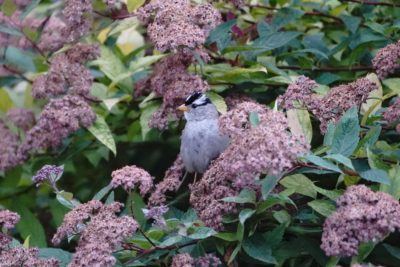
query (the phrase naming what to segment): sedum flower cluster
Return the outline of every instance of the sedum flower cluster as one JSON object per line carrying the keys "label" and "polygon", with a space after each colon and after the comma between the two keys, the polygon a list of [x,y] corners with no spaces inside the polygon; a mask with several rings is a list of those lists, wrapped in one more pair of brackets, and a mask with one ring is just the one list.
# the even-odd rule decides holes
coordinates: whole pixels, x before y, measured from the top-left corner
{"label": "sedum flower cluster", "polygon": [[112,255],[113,252],[121,248],[123,241],[133,235],[139,226],[137,222],[129,216],[123,216],[119,217],[115,214],[121,211],[123,204],[116,202],[106,205],[95,199],[84,204],[81,204],[65,215],[63,223],[58,229],[52,240],[55,245],[59,245],[62,239],[78,234],[80,235],[79,241],[73,258],[68,267],[97,266],[115,266],[116,260]]}
{"label": "sedum flower cluster", "polygon": [[[44,259],[39,259],[39,250],[36,248],[14,247],[10,246],[11,241],[11,237],[0,231],[0,258],[1,266],[10,266],[33,267],[58,267],[59,265],[58,261],[54,258]],[[12,212],[8,210],[0,210],[0,230],[2,229],[9,230],[15,227],[19,220],[20,220],[20,216],[16,213]]]}
{"label": "sedum flower cluster", "polygon": [[[298,156],[306,154],[310,149],[309,145],[302,136],[296,136],[290,132],[287,120],[283,113],[270,110],[263,105],[252,102],[243,102],[220,117],[220,128],[221,132],[230,136],[231,142],[227,148],[210,166],[200,181],[191,186],[190,202],[206,225],[218,229],[223,229],[222,219],[224,214],[236,212],[236,204],[220,200],[225,197],[237,195],[241,189],[248,187],[255,187],[255,179],[261,174],[278,175],[294,166]],[[255,125],[250,122],[249,118],[252,113],[258,114],[259,124]]]}
{"label": "sedum flower cluster", "polygon": [[317,83],[304,76],[300,76],[295,82],[289,85],[285,94],[278,98],[278,102],[283,108],[288,109],[295,108],[296,102],[297,101],[311,112],[320,122],[320,129],[322,133],[326,132],[329,123],[338,121],[347,110],[354,106],[359,106],[366,101],[370,92],[377,89],[377,84],[366,78],[361,78],[351,83],[334,87],[324,96],[317,95],[312,90],[317,87]]}
{"label": "sedum flower cluster", "polygon": [[171,267],[217,267],[222,263],[220,259],[212,254],[207,254],[204,256],[193,258],[190,254],[186,253],[180,253],[175,255],[174,255],[172,259]]}
{"label": "sedum flower cluster", "polygon": [[166,200],[166,192],[176,192],[181,184],[181,179],[183,175],[185,170],[182,159],[179,154],[177,158],[172,165],[165,173],[164,177],[162,181],[156,185],[154,190],[151,194],[149,200],[149,204],[152,206],[156,206],[165,204]]}
{"label": "sedum flower cluster", "polygon": [[396,70],[400,68],[400,40],[396,43],[387,45],[387,46],[379,50],[378,52],[372,61],[372,63],[380,79],[384,79],[385,78],[391,74],[395,73]]}
{"label": "sedum flower cluster", "polygon": [[155,45],[157,49],[163,52],[168,51],[177,51],[179,47],[195,48],[205,43],[207,37],[210,31],[218,25],[221,21],[221,15],[218,10],[208,3],[202,4],[192,4],[190,0],[177,0],[173,1],[153,0],[146,5],[138,10],[138,16],[142,23],[147,25],[147,32],[151,40]]}
{"label": "sedum flower cluster", "polygon": [[153,182],[154,178],[148,172],[143,169],[134,165],[132,166],[126,166],[120,169],[116,170],[112,172],[112,178],[111,185],[115,188],[120,186],[124,188],[125,191],[130,192],[136,188],[140,188],[140,193],[143,197],[150,191],[153,186]]}
{"label": "sedum flower cluster", "polygon": [[347,257],[357,255],[359,245],[364,242],[380,240],[390,233],[400,229],[400,203],[387,193],[381,192],[374,192],[364,185],[350,186],[343,195],[337,199],[337,210],[326,219],[323,227],[322,242],[321,247],[327,256],[340,256]]}
{"label": "sedum flower cluster", "polygon": [[196,91],[204,92],[210,89],[206,81],[202,80],[200,76],[189,73],[187,70],[190,64],[194,62],[194,56],[187,50],[182,50],[163,59],[154,65],[153,74],[148,78],[139,81],[136,85],[136,96],[142,95],[151,91],[155,93],[155,95],[163,98],[163,102],[161,108],[153,114],[149,124],[150,128],[166,129],[168,126],[169,117],[176,119],[182,116],[181,112],[177,111],[176,108],[183,103],[185,98]]}

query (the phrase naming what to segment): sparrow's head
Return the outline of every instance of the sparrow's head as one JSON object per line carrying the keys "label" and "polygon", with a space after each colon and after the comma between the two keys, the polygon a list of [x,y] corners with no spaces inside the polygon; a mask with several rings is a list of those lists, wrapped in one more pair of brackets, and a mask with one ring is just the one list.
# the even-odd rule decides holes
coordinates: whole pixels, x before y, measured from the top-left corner
{"label": "sparrow's head", "polygon": [[214,105],[208,97],[204,94],[200,92],[195,92],[187,97],[184,104],[183,104],[176,109],[184,112],[184,115],[187,121],[199,121],[205,119],[211,119],[218,118],[218,113]]}

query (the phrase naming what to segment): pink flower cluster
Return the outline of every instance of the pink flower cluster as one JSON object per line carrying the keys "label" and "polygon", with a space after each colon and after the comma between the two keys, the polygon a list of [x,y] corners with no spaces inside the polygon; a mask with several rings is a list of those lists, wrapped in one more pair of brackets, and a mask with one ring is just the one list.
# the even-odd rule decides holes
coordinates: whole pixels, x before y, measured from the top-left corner
{"label": "pink flower cluster", "polygon": [[[164,129],[168,127],[168,121],[170,116],[176,119],[182,116],[181,112],[177,111],[176,108],[183,103],[185,98],[196,91],[204,92],[210,89],[206,81],[202,80],[200,76],[192,74],[187,71],[188,66],[194,61],[193,55],[188,50],[184,50],[163,59],[154,65],[153,73],[149,78],[141,80],[136,84],[136,88],[135,95],[138,96],[151,91],[155,93],[158,96],[163,98],[163,102],[161,108],[155,112],[149,122],[149,126],[152,128]],[[204,59],[206,59],[208,55],[203,53]]]}
{"label": "pink flower cluster", "polygon": [[147,32],[151,40],[155,45],[157,49],[163,52],[168,51],[176,51],[181,47],[195,48],[205,43],[207,37],[210,31],[218,25],[221,21],[221,16],[218,10],[208,3],[199,5],[192,4],[190,0],[177,0],[173,1],[154,0],[138,10],[138,14],[139,18],[144,24],[148,25]]}
{"label": "pink flower cluster", "polygon": [[[192,184],[190,202],[206,225],[218,229],[223,229],[222,219],[225,214],[236,212],[236,204],[220,201],[225,197],[237,195],[242,188],[255,187],[255,178],[261,174],[277,175],[292,167],[295,163],[298,156],[308,153],[310,147],[303,137],[294,135],[290,132],[287,120],[283,113],[270,110],[263,105],[252,102],[245,102],[238,104],[232,109],[220,117],[220,130],[231,137],[231,143],[223,153],[212,163],[199,182]],[[257,114],[259,121],[259,125],[253,125],[248,118],[253,113]]]}
{"label": "pink flower cluster", "polygon": [[19,148],[19,154],[23,157],[27,158],[30,152],[31,153],[39,150],[58,147],[64,139],[82,127],[90,127],[96,119],[96,115],[87,102],[80,96],[68,95],[57,99],[52,99],[45,107],[38,119],[37,124],[26,133],[26,139]]}
{"label": "pink flower cluster", "polygon": [[114,266],[116,261],[112,254],[115,250],[120,249],[123,241],[133,235],[139,226],[135,220],[128,216],[123,216],[119,217],[115,214],[121,211],[123,204],[116,202],[104,206],[100,201],[93,200],[80,205],[65,215],[63,223],[58,229],[53,238],[53,244],[59,244],[63,238],[76,234],[80,234],[80,239],[73,258],[69,265],[70,267],[95,266]]}
{"label": "pink flower cluster", "polygon": [[171,267],[217,267],[222,263],[220,259],[212,254],[207,254],[203,256],[197,258],[193,258],[190,254],[186,253],[181,253],[174,255],[172,259]]}
{"label": "pink flower cluster", "polygon": [[134,165],[130,166],[126,166],[120,169],[116,170],[112,172],[112,178],[111,185],[115,188],[120,186],[124,188],[125,191],[130,192],[136,188],[140,188],[140,193],[143,197],[150,191],[153,186],[153,182],[154,178],[145,170]]}
{"label": "pink flower cluster", "polygon": [[364,185],[350,186],[343,195],[337,199],[338,209],[326,219],[323,227],[322,242],[321,247],[327,256],[340,256],[347,257],[357,255],[359,245],[364,242],[380,240],[387,234],[396,230],[400,230],[400,203],[387,193],[381,192],[374,192]]}
{"label": "pink flower cluster", "polygon": [[373,82],[366,78],[361,78],[351,83],[334,87],[323,97],[312,92],[313,88],[317,87],[316,83],[310,79],[304,76],[300,76],[295,82],[290,85],[284,95],[279,97],[278,100],[282,107],[288,109],[294,108],[294,101],[299,101],[301,105],[305,106],[320,122],[320,129],[322,133],[325,133],[330,122],[337,122],[347,110],[354,106],[359,106],[366,101],[369,93],[377,88],[377,85]]}
{"label": "pink flower cluster", "polygon": [[34,125],[35,121],[35,116],[32,110],[23,108],[12,108],[7,112],[6,116],[9,121],[10,121],[17,127],[24,131],[28,130]]}
{"label": "pink flower cluster", "polygon": [[19,141],[19,137],[8,129],[8,127],[0,120],[0,170],[3,171],[10,169],[21,163],[21,159],[18,153]]}
{"label": "pink flower cluster", "polygon": [[400,98],[397,98],[394,103],[387,108],[383,114],[383,118],[390,123],[395,123],[397,124],[396,129],[397,132],[400,133],[400,122],[399,124],[400,118]]}
{"label": "pink flower cluster", "polygon": [[383,48],[378,51],[378,52],[372,61],[374,67],[380,79],[383,79],[392,74],[398,69],[400,68],[400,41],[398,41],[398,42],[394,44],[390,44]]}
{"label": "pink flower cluster", "polygon": [[100,51],[98,45],[82,44],[78,44],[65,52],[57,55],[50,61],[50,67],[47,73],[35,79],[32,89],[33,98],[50,98],[66,94],[68,93],[88,97],[90,93],[91,86],[93,81],[93,77],[88,69],[83,64],[87,61],[95,59],[100,55]]}
{"label": "pink flower cluster", "polygon": [[155,186],[155,190],[152,193],[149,199],[149,204],[152,206],[163,205],[166,201],[166,192],[175,192],[179,187],[181,183],[181,179],[183,175],[185,170],[182,159],[179,154],[177,158],[173,164],[165,173],[163,180]]}
{"label": "pink flower cluster", "polygon": [[20,216],[16,213],[12,212],[8,210],[0,210],[0,259],[1,266],[16,266],[29,267],[33,266],[50,267],[58,267],[59,265],[58,261],[54,258],[44,259],[39,259],[39,252],[37,248],[12,247],[9,246],[12,238],[1,231],[1,228],[5,228],[7,230],[14,228],[20,219]]}

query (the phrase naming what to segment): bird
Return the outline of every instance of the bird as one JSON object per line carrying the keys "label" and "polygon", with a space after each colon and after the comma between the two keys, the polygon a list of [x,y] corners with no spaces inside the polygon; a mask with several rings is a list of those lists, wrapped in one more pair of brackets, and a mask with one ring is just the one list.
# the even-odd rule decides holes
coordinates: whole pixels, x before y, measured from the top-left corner
{"label": "bird", "polygon": [[229,138],[220,132],[218,124],[219,114],[216,107],[204,93],[199,92],[195,92],[188,96],[183,104],[176,109],[183,111],[186,124],[182,133],[180,151],[184,166],[188,173],[195,173],[195,181],[197,173],[203,174],[207,169],[211,161],[216,158],[225,150],[229,143]]}

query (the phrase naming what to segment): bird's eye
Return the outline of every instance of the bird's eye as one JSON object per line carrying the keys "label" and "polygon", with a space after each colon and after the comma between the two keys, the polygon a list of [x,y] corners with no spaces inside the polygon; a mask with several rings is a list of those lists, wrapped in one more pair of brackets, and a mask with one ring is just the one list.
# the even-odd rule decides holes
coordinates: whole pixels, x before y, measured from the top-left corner
{"label": "bird's eye", "polygon": [[199,106],[193,103],[191,106],[193,107],[191,108],[197,108],[195,107]]}

